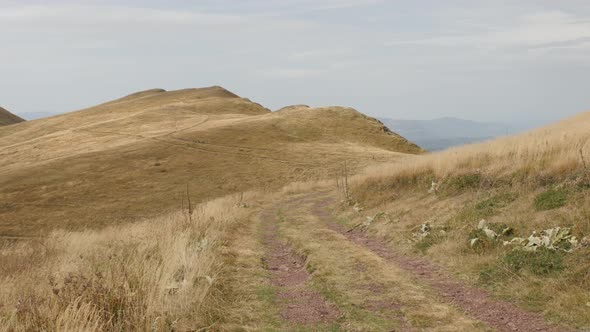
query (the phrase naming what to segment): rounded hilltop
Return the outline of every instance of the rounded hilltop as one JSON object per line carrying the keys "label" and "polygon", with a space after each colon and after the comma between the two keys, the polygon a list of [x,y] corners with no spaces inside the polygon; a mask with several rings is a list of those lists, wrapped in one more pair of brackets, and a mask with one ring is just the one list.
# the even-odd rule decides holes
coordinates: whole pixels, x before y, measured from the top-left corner
{"label": "rounded hilltop", "polygon": [[255,121],[250,121],[247,125],[251,132],[273,133],[274,138],[291,142],[341,143],[345,142],[376,147],[390,151],[406,153],[420,153],[425,152],[420,147],[391,131],[381,122],[371,117],[365,115],[350,107],[334,106],[316,108],[301,104],[286,106]]}
{"label": "rounded hilltop", "polygon": [[93,107],[83,110],[87,113],[99,112],[103,115],[109,112],[116,112],[117,114],[149,111],[151,114],[162,112],[166,114],[170,114],[170,112],[190,112],[196,114],[234,114],[255,115],[269,113],[269,110],[256,103],[251,102],[248,98],[242,98],[236,94],[220,86],[212,86],[201,88],[191,88],[176,90],[167,90],[159,88],[146,90],[133,93],[118,99]]}
{"label": "rounded hilltop", "polygon": [[126,101],[149,97],[155,97],[170,96],[181,97],[206,98],[218,97],[219,98],[240,98],[239,96],[224,88],[218,85],[201,88],[188,88],[184,89],[167,91],[167,90],[160,88],[149,89],[132,93],[114,101]]}

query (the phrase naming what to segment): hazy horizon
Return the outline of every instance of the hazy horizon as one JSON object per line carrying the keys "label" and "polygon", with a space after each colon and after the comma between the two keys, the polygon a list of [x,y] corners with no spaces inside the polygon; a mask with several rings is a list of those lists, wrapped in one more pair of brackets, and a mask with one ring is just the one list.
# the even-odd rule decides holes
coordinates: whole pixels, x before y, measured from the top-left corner
{"label": "hazy horizon", "polygon": [[429,119],[453,117],[478,121],[499,122],[531,127],[548,123],[590,109],[590,98],[584,89],[590,82],[590,61],[587,56],[590,45],[590,4],[583,1],[522,1],[517,4],[506,1],[444,1],[425,1],[407,3],[373,0],[291,0],[278,3],[266,0],[243,2],[225,0],[190,3],[182,1],[52,1],[51,5],[40,1],[0,1],[0,41],[6,46],[1,55],[0,70],[4,78],[0,84],[0,105],[17,114],[33,112],[69,112],[117,98],[129,93],[152,88],[176,89],[219,85],[274,110],[286,105],[295,104],[351,106],[371,116],[404,119]]}

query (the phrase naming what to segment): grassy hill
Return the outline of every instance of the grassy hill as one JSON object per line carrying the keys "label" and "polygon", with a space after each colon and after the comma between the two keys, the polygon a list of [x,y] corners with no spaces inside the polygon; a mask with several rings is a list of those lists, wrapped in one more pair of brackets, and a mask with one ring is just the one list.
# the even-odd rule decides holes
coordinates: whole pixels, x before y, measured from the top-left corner
{"label": "grassy hill", "polygon": [[13,124],[19,123],[25,121],[25,120],[11,113],[5,109],[1,107],[0,108],[0,126],[12,125]]}
{"label": "grassy hill", "polygon": [[[7,127],[0,134],[15,141],[1,149],[12,163],[2,160],[2,201],[15,200],[3,206],[3,217],[16,216],[21,223],[10,226],[17,235],[21,224],[29,235],[42,225],[45,238],[4,239],[0,246],[0,331],[74,330],[95,331],[132,331],[335,330],[530,331],[567,331],[588,328],[590,229],[590,171],[588,167],[590,112],[526,134],[432,154],[412,155],[422,150],[352,109],[335,107],[314,109],[297,105],[274,112],[218,88],[177,92],[152,90],[67,115]],[[186,183],[194,200],[192,215],[186,212]],[[356,175],[345,181],[342,166],[345,159]],[[132,214],[161,215],[131,223]],[[17,213],[19,194],[27,204]],[[45,199],[49,203],[37,206],[31,203]],[[25,218],[38,218],[36,225]],[[212,196],[236,193],[210,200]]]}
{"label": "grassy hill", "polygon": [[55,228],[97,227],[162,214],[179,208],[188,188],[191,198],[195,202],[255,188],[276,189],[290,182],[331,178],[341,171],[343,162],[347,159],[352,172],[374,161],[392,160],[406,153],[420,153],[421,149],[403,138],[388,131],[381,123],[350,108],[332,107],[314,109],[297,107],[273,113],[262,106],[219,87],[167,91],[157,89],[140,92],[87,109],[6,127],[0,130],[0,235],[41,235]]}

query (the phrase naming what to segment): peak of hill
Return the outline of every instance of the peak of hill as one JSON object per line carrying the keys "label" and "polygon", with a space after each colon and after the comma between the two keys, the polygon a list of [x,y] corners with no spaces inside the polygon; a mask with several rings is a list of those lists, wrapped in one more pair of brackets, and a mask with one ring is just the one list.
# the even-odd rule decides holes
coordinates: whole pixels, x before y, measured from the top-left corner
{"label": "peak of hill", "polygon": [[363,114],[352,108],[336,106],[314,108],[304,105],[296,105],[283,108],[274,114],[275,125],[294,135],[297,133],[302,139],[322,139],[328,141],[334,141],[349,140],[381,148],[392,151],[408,153],[419,153],[424,152],[420,147],[388,129],[382,122]]}
{"label": "peak of hill", "polygon": [[[295,107],[273,112],[260,105],[219,87],[170,91],[156,89],[139,92],[93,107],[0,129],[0,173],[7,176],[0,177],[0,201],[7,203],[0,205],[0,234],[42,233],[56,227],[96,227],[119,220],[126,221],[162,213],[178,207],[181,194],[189,184],[192,199],[197,201],[256,188],[278,188],[290,182],[333,177],[341,172],[342,164],[346,159],[352,172],[370,163],[395,159],[406,153],[420,153],[422,149],[400,136],[392,133],[381,123],[350,108],[338,107],[311,108]],[[68,214],[64,216],[62,207],[67,207]]]}
{"label": "peak of hill", "polygon": [[136,92],[116,100],[114,102],[128,101],[146,97],[165,98],[190,98],[194,99],[209,98],[239,98],[239,96],[219,86],[210,86],[212,87],[198,88],[194,88],[171,91],[167,91],[159,88]]}
{"label": "peak of hill", "polygon": [[24,122],[25,120],[11,113],[7,110],[1,107],[0,108],[0,126],[3,126]]}

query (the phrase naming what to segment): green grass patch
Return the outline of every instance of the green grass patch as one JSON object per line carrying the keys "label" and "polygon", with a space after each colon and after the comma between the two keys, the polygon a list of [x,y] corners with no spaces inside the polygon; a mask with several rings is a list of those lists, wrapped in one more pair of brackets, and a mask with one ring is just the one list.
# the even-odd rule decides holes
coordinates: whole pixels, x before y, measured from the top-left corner
{"label": "green grass patch", "polygon": [[535,251],[528,251],[517,249],[511,251],[504,256],[503,263],[515,272],[519,272],[523,270],[527,270],[532,273],[538,275],[548,275],[563,270],[564,266],[563,259],[564,254],[559,251],[552,250],[545,248],[540,248]]}
{"label": "green grass patch", "polygon": [[568,196],[567,190],[563,189],[550,189],[536,196],[534,203],[534,206],[537,211],[543,211],[555,209],[563,206],[567,204]]}
{"label": "green grass patch", "polygon": [[510,192],[495,195],[485,200],[479,202],[475,205],[475,209],[480,212],[482,217],[488,217],[497,214],[499,209],[501,209],[507,206],[518,198],[518,194]]}
{"label": "green grass patch", "polygon": [[257,296],[260,301],[267,303],[274,303],[276,300],[276,288],[270,285],[265,285],[260,287],[257,290]]}

